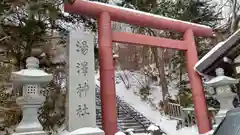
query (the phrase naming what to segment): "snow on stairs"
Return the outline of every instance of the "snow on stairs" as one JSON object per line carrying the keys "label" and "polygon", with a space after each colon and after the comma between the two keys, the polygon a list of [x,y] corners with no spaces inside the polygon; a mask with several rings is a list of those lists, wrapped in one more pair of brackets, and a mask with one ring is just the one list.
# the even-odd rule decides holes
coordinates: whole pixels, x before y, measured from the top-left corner
{"label": "snow on stairs", "polygon": [[[133,128],[135,131],[135,133],[146,133],[146,130],[150,124],[152,124],[150,120],[149,120],[127,103],[122,100],[117,96],[118,121],[118,130],[125,131],[126,129]],[[96,102],[97,106],[96,109],[97,117],[96,122],[97,120],[97,125],[101,128],[102,128],[101,121],[102,123],[101,112],[101,104],[100,95],[100,91],[98,86],[96,86]]]}

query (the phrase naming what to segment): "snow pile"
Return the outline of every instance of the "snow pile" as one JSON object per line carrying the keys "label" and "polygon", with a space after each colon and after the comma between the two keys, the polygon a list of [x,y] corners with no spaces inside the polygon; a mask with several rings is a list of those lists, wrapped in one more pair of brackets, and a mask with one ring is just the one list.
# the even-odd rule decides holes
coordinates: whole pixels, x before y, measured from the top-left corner
{"label": "snow pile", "polygon": [[70,133],[74,135],[80,134],[84,134],[95,133],[101,134],[104,132],[98,128],[86,127],[85,128],[81,128]]}
{"label": "snow pile", "polygon": [[127,129],[126,132],[130,135],[134,135],[133,131],[134,133],[134,129],[130,128],[132,129]]}
{"label": "snow pile", "polygon": [[122,132],[118,132],[113,135],[126,135],[126,134]]}
{"label": "snow pile", "polygon": [[[194,127],[186,127],[175,131],[175,132],[168,134],[169,135],[199,135],[198,129],[197,126],[192,126]],[[202,135],[212,135],[214,131],[212,130],[204,134],[199,134]]]}
{"label": "snow pile", "polygon": [[151,124],[147,129],[149,131],[155,131],[160,129],[156,126]]}
{"label": "snow pile", "polygon": [[170,135],[199,135],[197,127],[193,126],[194,127],[188,127],[180,129],[171,134],[167,134]]}

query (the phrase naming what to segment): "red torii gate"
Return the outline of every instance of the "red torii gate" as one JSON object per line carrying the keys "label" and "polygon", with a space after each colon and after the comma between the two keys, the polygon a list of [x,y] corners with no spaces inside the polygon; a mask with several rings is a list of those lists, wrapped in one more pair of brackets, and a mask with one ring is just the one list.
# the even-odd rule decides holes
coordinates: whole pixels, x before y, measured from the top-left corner
{"label": "red torii gate", "polygon": [[[213,36],[213,31],[210,27],[177,20],[159,16],[143,12],[133,10],[116,6],[110,6],[110,5],[97,2],[86,1],[80,0],[74,0],[70,3],[65,3],[64,6],[65,11],[72,13],[80,14],[89,16],[98,20],[98,36],[99,48],[100,70],[100,89],[101,93],[102,115],[102,124],[106,135],[114,135],[117,130],[116,94],[115,89],[113,58],[112,51],[112,42],[126,43],[130,44],[141,45],[145,45],[157,47],[176,49],[181,50],[186,52],[188,77],[191,85],[195,112],[199,133],[204,133],[210,130],[211,126],[208,117],[208,112],[203,88],[201,79],[199,75],[194,71],[194,65],[198,62],[198,57],[194,37],[194,35],[199,36]],[[115,21],[147,27],[158,29],[167,30],[172,30],[178,32],[184,33],[184,40],[175,40],[157,37],[148,36],[123,32],[113,32],[111,26],[111,21]]]}

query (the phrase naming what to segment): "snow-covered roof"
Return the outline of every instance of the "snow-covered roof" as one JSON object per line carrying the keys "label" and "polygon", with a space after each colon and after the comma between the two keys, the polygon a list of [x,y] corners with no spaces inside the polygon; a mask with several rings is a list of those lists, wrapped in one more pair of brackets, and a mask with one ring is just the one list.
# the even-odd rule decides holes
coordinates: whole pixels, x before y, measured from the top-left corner
{"label": "snow-covered roof", "polygon": [[240,29],[239,29],[227,39],[224,41],[219,43],[214,47],[203,57],[195,64],[194,68],[198,73],[202,75],[207,74],[204,71],[208,68],[215,64],[216,61],[224,57],[224,55],[228,52],[232,50],[230,49],[235,49],[233,48],[239,44],[236,43],[240,41]]}

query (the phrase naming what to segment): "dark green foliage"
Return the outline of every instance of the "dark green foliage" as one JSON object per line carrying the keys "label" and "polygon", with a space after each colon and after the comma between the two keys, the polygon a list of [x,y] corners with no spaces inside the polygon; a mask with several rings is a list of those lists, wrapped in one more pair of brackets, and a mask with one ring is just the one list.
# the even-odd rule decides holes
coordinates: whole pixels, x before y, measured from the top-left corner
{"label": "dark green foliage", "polygon": [[168,17],[177,19],[185,21],[189,21],[192,22],[206,25],[211,27],[216,25],[218,18],[218,16],[213,9],[216,7],[216,4],[212,4],[212,2],[208,0],[209,1],[191,0],[178,0],[174,1],[170,0],[163,0],[159,2],[156,0],[124,0],[121,2],[117,4],[120,6],[124,6],[128,8],[132,8],[143,11],[148,12],[150,12],[154,14],[162,15]]}
{"label": "dark green foliage", "polygon": [[139,93],[142,100],[147,100],[149,95],[151,94],[151,89],[149,85],[146,85],[146,86],[139,89]]}
{"label": "dark green foliage", "polygon": [[191,89],[188,88],[187,85],[189,82],[184,80],[182,80],[179,85],[180,89],[177,96],[179,97],[180,103],[183,107],[191,107],[193,103],[192,102],[192,96]]}
{"label": "dark green foliage", "polygon": [[51,39],[47,39],[44,37],[51,35],[51,31],[58,32],[66,32],[68,28],[66,29],[63,24],[69,23],[70,24],[77,24],[81,23],[85,26],[89,28],[93,31],[96,31],[96,26],[95,21],[91,19],[84,16],[70,14],[68,15],[64,14],[61,9],[62,0],[37,0],[28,2],[23,0],[20,6],[15,6],[15,3],[13,4],[6,1],[1,1],[0,6],[5,10],[0,10],[0,39],[6,37],[10,37],[6,40],[2,40],[0,43],[0,47],[6,49],[8,55],[12,56],[12,57],[16,63],[14,63],[17,68],[23,68],[24,62],[26,58],[32,54],[32,48],[37,48],[43,46],[51,41]]}
{"label": "dark green foliage", "polygon": [[[199,0],[177,0],[175,7],[176,7],[175,11],[176,19],[193,22],[193,23],[197,23],[213,27],[217,24],[218,18],[218,14],[215,13],[214,9],[216,8],[216,4],[214,4],[209,0],[205,1]],[[185,7],[187,8],[182,8]]]}
{"label": "dark green foliage", "polygon": [[72,4],[77,0],[64,0],[64,3],[68,3]]}
{"label": "dark green foliage", "polygon": [[46,100],[43,105],[39,110],[39,116],[38,118],[40,122],[43,126],[44,130],[49,131],[56,131],[56,126],[59,127],[64,123],[65,119],[65,95],[64,95],[60,92],[61,88],[52,81],[46,88],[46,91],[47,89],[49,93],[46,97]]}
{"label": "dark green foliage", "polygon": [[[180,104],[184,107],[193,107],[192,97],[192,93],[190,88],[187,87],[187,84],[190,82],[186,81],[182,80],[184,81],[181,81],[180,86],[181,86],[177,96],[178,96],[180,100]],[[205,90],[206,100],[208,107],[212,107],[213,108],[218,109],[220,108],[220,104],[218,100],[217,102],[217,99],[213,98],[211,92],[210,94],[207,90],[206,92]]]}

